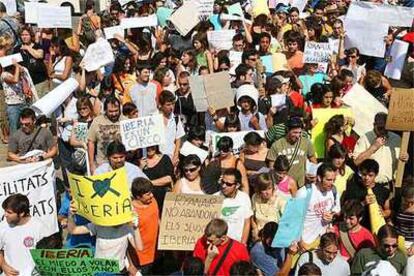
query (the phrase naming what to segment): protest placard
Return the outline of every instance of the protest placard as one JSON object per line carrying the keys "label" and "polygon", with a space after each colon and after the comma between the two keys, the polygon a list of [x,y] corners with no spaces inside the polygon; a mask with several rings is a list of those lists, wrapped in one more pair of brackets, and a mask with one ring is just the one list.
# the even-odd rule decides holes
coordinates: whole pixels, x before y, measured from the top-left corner
{"label": "protest placard", "polygon": [[198,8],[198,12],[200,20],[206,20],[213,14],[213,10],[214,0],[195,0],[194,2],[196,3]]}
{"label": "protest placard", "polygon": [[318,158],[324,158],[325,154],[325,146],[326,136],[324,131],[324,127],[327,122],[335,115],[343,114],[345,117],[349,117],[353,118],[352,110],[349,108],[316,108],[312,110],[313,118],[318,120],[318,123],[312,128],[311,139],[313,145],[314,145],[316,156]]}
{"label": "protest placard", "polygon": [[286,97],[288,97],[284,94],[275,94],[271,95],[271,105],[275,107],[280,107],[285,105],[286,103]]}
{"label": "protest placard", "polygon": [[230,50],[232,47],[232,39],[235,34],[235,30],[219,30],[215,31],[208,31],[207,34],[207,38],[211,49],[216,49],[217,51],[222,50]]}
{"label": "protest placard", "polygon": [[160,226],[160,231],[158,239],[158,250],[182,250],[193,251],[196,241],[204,234],[204,230],[206,226],[211,219],[219,217],[223,199],[224,197],[209,195],[176,194],[168,192],[165,197]]}
{"label": "protest placard", "polygon": [[15,54],[9,55],[1,57],[0,58],[0,65],[4,68],[5,68],[12,65],[14,59],[17,62],[21,62],[23,61],[21,53],[17,53]]}
{"label": "protest placard", "polygon": [[104,66],[114,62],[114,56],[111,45],[106,39],[100,38],[96,42],[89,45],[84,56],[83,60],[85,64],[85,69],[89,72],[95,71]]}
{"label": "protest placard", "polygon": [[106,259],[94,258],[92,250],[88,248],[75,248],[71,249],[33,249],[29,251],[36,266],[34,275],[50,275],[73,276],[86,276],[95,275],[95,273],[119,273],[119,261]]}
{"label": "protest placard", "polygon": [[295,7],[298,8],[299,12],[301,13],[305,8],[307,1],[308,0],[292,0],[291,3],[291,7]]}
{"label": "protest placard", "polygon": [[220,16],[220,20],[227,21],[243,21],[243,17],[242,17],[238,15],[234,15],[222,13]]}
{"label": "protest placard", "polygon": [[228,71],[222,71],[222,72],[210,74],[203,76],[204,82],[205,93],[207,97],[209,105],[216,110],[217,110],[233,106],[234,104],[234,94],[231,88],[230,83],[230,77]]}
{"label": "protest placard", "polygon": [[230,52],[229,50],[229,57],[231,68],[237,68],[237,66],[241,63],[242,59],[242,56],[243,52],[239,52],[231,50]]}
{"label": "protest placard", "polygon": [[345,38],[345,49],[350,49],[348,48],[354,47],[358,48],[361,54],[376,57],[384,57],[385,50],[385,46],[384,37],[386,37],[388,33],[388,29],[389,25],[383,23],[379,23],[368,21],[349,19],[347,16],[344,22],[344,27],[346,31]]}
{"label": "protest placard", "polygon": [[[233,151],[235,152],[239,152],[240,150],[244,145],[244,136],[253,131],[240,131],[236,132],[223,132],[219,133],[215,132],[210,132],[211,148],[213,153],[214,153],[218,152],[217,145],[218,142],[220,138],[226,136],[230,137],[233,141]],[[262,130],[255,130],[254,132],[258,133],[260,136],[264,138],[264,131]]]}
{"label": "protest placard", "polygon": [[105,226],[111,226],[120,225],[132,221],[132,209],[130,192],[128,187],[127,176],[125,167],[106,173],[93,176],[82,176],[73,174],[69,174],[69,180],[72,197],[76,200],[77,214],[84,217],[96,225]]}
{"label": "protest placard", "polygon": [[328,62],[330,58],[331,52],[330,45],[329,43],[325,43],[319,42],[321,43],[310,41],[306,41],[305,46],[303,58],[303,62],[306,63],[321,63]]}
{"label": "protest placard", "polygon": [[88,123],[79,122],[78,121],[74,127],[74,132],[75,136],[78,141],[87,142],[88,130]]}
{"label": "protest placard", "polygon": [[56,6],[47,4],[45,5],[39,5],[37,11],[37,24],[39,28],[72,28],[72,23],[71,10],[69,6]]}
{"label": "protest placard", "polygon": [[69,78],[44,96],[33,104],[31,107],[37,114],[41,114],[49,116],[66,100],[79,85],[76,79],[72,78]]}
{"label": "protest placard", "polygon": [[154,14],[144,17],[135,17],[125,18],[121,19],[121,23],[120,26],[125,29],[139,28],[157,26],[158,22],[156,14]]}
{"label": "protest placard", "polygon": [[274,72],[281,70],[289,70],[289,65],[288,67],[286,56],[282,53],[273,53],[272,56],[272,67]]}
{"label": "protest placard", "polygon": [[404,131],[414,131],[414,89],[408,89],[396,88],[391,94],[390,100],[386,127],[391,130]]}
{"label": "protest placard", "polygon": [[37,24],[38,15],[37,14],[37,10],[39,6],[43,5],[47,5],[46,3],[30,2],[24,2],[25,12],[24,14],[25,18],[25,22],[29,24]]}
{"label": "protest placard", "polygon": [[241,6],[239,2],[237,2],[231,5],[227,6],[227,13],[230,15],[237,15],[241,17],[244,17],[244,14]]}
{"label": "protest placard", "polygon": [[208,109],[208,100],[205,92],[204,85],[204,81],[203,76],[190,76],[189,80],[189,84],[191,89],[191,93],[195,107],[197,112],[206,112]]}
{"label": "protest placard", "polygon": [[187,1],[171,15],[170,20],[170,22],[174,25],[176,29],[182,36],[186,36],[200,21],[198,14],[198,8],[196,4],[192,1]]}
{"label": "protest placard", "polygon": [[191,154],[193,154],[197,155],[200,159],[201,163],[204,163],[209,153],[209,152],[198,147],[197,147],[190,142],[189,141],[185,141],[180,150],[180,154],[184,155],[182,156],[187,156]]}
{"label": "protest placard", "polygon": [[127,150],[132,150],[156,145],[160,145],[165,143],[165,136],[164,131],[165,128],[162,115],[158,114],[156,115],[141,117],[134,119],[124,120],[120,122],[120,132],[123,144],[124,144]]}
{"label": "protest placard", "polygon": [[261,14],[269,15],[270,13],[270,12],[267,1],[269,0],[253,0],[251,1],[252,9],[252,13],[253,17],[256,17]]}
{"label": "protest placard", "polygon": [[390,26],[411,27],[414,16],[414,8],[406,7],[401,6],[397,5],[379,4],[365,1],[352,1],[346,15],[347,20],[363,20],[372,24],[386,24]]}
{"label": "protest placard", "polygon": [[6,7],[7,15],[12,16],[14,16],[17,12],[17,1],[15,0],[1,0],[0,2],[2,2]]}
{"label": "protest placard", "polygon": [[[56,202],[54,186],[55,178],[55,172],[53,163],[50,159],[45,161],[32,163],[22,164],[8,167],[0,168],[0,205],[8,197],[13,194],[20,193],[28,196],[30,204],[30,214],[40,220],[44,227],[42,230],[45,236],[50,236],[58,231]],[[0,212],[1,221],[4,219],[4,211],[1,207]]]}
{"label": "protest placard", "polygon": [[273,69],[273,62],[272,55],[264,55],[266,56],[261,56],[260,59],[262,63],[263,67],[264,65],[265,73],[266,73],[270,74],[274,72]]}
{"label": "protest placard", "polygon": [[119,34],[123,39],[125,34],[124,28],[120,25],[116,25],[118,26],[115,26],[104,28],[104,32],[105,36],[106,39],[110,39],[115,38],[115,34]]}
{"label": "protest placard", "polygon": [[384,74],[384,75],[388,77],[396,80],[400,80],[402,71],[404,66],[405,60],[407,53],[409,45],[409,43],[396,39],[393,43],[391,47],[390,55],[391,57],[391,62],[388,62],[385,69]]}
{"label": "protest placard", "polygon": [[351,107],[355,120],[355,124],[353,128],[356,133],[360,136],[364,135],[368,131],[372,130],[375,114],[379,112],[383,112],[388,113],[388,110],[374,97],[368,92],[365,88],[358,84],[354,84],[350,90],[342,99],[345,104]]}

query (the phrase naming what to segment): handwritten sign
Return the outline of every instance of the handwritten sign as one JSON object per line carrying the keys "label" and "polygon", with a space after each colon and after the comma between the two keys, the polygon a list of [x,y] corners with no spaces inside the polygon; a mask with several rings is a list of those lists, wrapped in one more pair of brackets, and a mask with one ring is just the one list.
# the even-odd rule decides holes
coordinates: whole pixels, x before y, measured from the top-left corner
{"label": "handwritten sign", "polygon": [[195,0],[196,3],[198,7],[198,11],[200,20],[205,20],[207,19],[213,14],[213,10],[214,0]]}
{"label": "handwritten sign", "polygon": [[160,145],[165,143],[164,126],[163,118],[161,114],[157,115],[141,117],[136,119],[124,120],[120,122],[120,130],[122,141],[125,146],[127,150],[132,150],[140,148],[144,148],[155,145]]}
{"label": "handwritten sign", "polygon": [[[30,204],[30,214],[38,218],[44,226],[43,231],[46,236],[52,235],[58,231],[56,204],[54,186],[55,176],[55,172],[53,164],[50,160],[45,160],[45,161],[27,164],[23,164],[2,168],[0,170],[0,204],[8,197],[13,194],[20,193],[28,196]],[[2,207],[0,210],[0,217],[2,221],[4,217],[4,211]]]}
{"label": "handwritten sign", "polygon": [[22,56],[20,53],[15,53],[17,54],[7,55],[9,56],[0,57],[0,65],[4,68],[5,68],[12,65],[14,59],[17,62],[21,62],[23,61]]}
{"label": "handwritten sign", "polygon": [[37,273],[41,275],[82,276],[86,276],[93,275],[100,272],[115,273],[119,272],[119,260],[113,260],[94,258],[93,255],[92,250],[87,248],[81,248],[77,249],[33,249],[29,251],[36,266],[33,276]]}
{"label": "handwritten sign", "polygon": [[96,42],[89,45],[84,56],[83,60],[85,63],[85,69],[89,72],[95,71],[104,66],[113,62],[114,62],[114,55],[111,46],[107,40],[101,38]]}
{"label": "handwritten sign", "polygon": [[78,209],[77,213],[97,225],[106,226],[111,226],[120,225],[132,221],[132,209],[130,192],[128,187],[127,176],[125,167],[106,173],[94,176],[81,176],[73,174],[69,174],[69,179],[70,187]]}
{"label": "handwritten sign", "polygon": [[386,127],[391,130],[406,131],[414,131],[414,89],[406,89],[396,88],[391,95],[389,107],[389,114],[388,114]]}
{"label": "handwritten sign", "polygon": [[[217,145],[217,144],[221,137],[227,136],[231,138],[233,141],[233,151],[235,152],[239,152],[244,145],[244,140],[245,135],[253,131],[240,131],[238,132],[227,132],[221,133],[211,132],[211,141],[212,151],[213,153],[218,152]],[[257,130],[253,132],[257,132],[260,136],[264,138],[264,131],[262,130]]]}
{"label": "handwritten sign", "polygon": [[208,31],[207,33],[207,37],[210,47],[217,50],[230,50],[232,47],[232,38],[233,38],[235,34],[235,30],[219,30],[215,31]]}
{"label": "handwritten sign", "polygon": [[158,22],[156,14],[155,14],[145,17],[137,17],[125,18],[121,19],[121,25],[123,29],[139,28],[157,26]]}
{"label": "handwritten sign", "polygon": [[205,93],[207,97],[209,105],[210,106],[217,110],[233,106],[234,104],[234,94],[231,88],[230,83],[230,77],[228,72],[224,71],[222,72],[210,74],[203,76],[204,82]]}
{"label": "handwritten sign", "polygon": [[222,204],[224,198],[219,196],[204,195],[176,194],[168,192],[166,195],[163,208],[158,241],[158,250],[183,250],[192,251],[197,240],[199,238],[204,234],[205,227],[211,219],[219,217]]}
{"label": "handwritten sign", "polygon": [[330,57],[331,52],[329,43],[320,43],[308,41],[305,44],[305,46],[303,58],[303,62],[306,63],[319,63],[328,62]]}
{"label": "handwritten sign", "polygon": [[39,28],[72,28],[72,22],[71,11],[70,7],[66,6],[60,7],[61,6],[45,5],[39,5],[37,11],[37,23]]}

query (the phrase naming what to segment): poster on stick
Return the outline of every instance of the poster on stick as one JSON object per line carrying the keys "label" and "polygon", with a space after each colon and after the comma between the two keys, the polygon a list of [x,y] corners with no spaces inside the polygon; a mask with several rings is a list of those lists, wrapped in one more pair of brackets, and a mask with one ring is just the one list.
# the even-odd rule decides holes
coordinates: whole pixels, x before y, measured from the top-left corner
{"label": "poster on stick", "polygon": [[[50,236],[58,231],[56,202],[55,197],[54,185],[55,177],[55,170],[52,160],[44,160],[46,161],[23,164],[2,168],[0,170],[0,204],[10,195],[18,193],[27,195],[30,203],[30,214],[40,220],[44,226],[43,230],[44,236]],[[3,208],[0,208],[0,216],[2,221],[4,218],[4,212]]]}
{"label": "poster on stick", "polygon": [[166,194],[162,214],[162,218],[160,226],[160,231],[158,239],[158,250],[180,250],[193,251],[196,241],[204,234],[204,230],[206,226],[211,219],[219,217],[222,204],[224,198],[220,196],[207,195],[175,194],[170,192]]}
{"label": "poster on stick", "polygon": [[134,119],[124,120],[120,122],[120,130],[122,142],[125,146],[127,151],[151,146],[165,144],[165,139],[164,130],[165,128],[162,115],[158,113],[157,115],[147,116]]}
{"label": "poster on stick", "polygon": [[388,111],[389,111],[387,118],[387,123],[386,125],[387,129],[399,131],[414,131],[414,89],[408,89],[396,88],[391,95],[389,107]]}

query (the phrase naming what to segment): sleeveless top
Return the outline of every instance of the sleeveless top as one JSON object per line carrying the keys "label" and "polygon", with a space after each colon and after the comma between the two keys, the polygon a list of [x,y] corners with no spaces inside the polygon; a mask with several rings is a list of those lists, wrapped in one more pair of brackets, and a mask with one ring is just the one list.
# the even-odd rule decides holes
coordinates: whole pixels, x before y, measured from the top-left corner
{"label": "sleeveless top", "polygon": [[187,179],[183,178],[180,179],[181,185],[181,190],[180,192],[185,194],[189,194],[204,195],[204,192],[202,190],[198,191],[191,189],[189,186]]}
{"label": "sleeveless top", "polygon": [[286,176],[284,179],[277,184],[278,191],[279,191],[287,195],[290,195],[289,188],[289,182],[292,178],[290,176]]}

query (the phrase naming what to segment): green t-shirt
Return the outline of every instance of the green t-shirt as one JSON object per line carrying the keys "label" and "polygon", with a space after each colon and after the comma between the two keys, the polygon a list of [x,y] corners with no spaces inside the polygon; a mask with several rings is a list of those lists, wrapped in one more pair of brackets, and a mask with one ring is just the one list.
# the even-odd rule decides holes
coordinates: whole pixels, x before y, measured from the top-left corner
{"label": "green t-shirt", "polygon": [[373,262],[383,260],[389,261],[397,271],[400,275],[403,273],[407,263],[407,258],[404,253],[402,253],[398,248],[393,257],[389,258],[385,256],[380,255],[380,254],[377,250],[370,248],[362,248],[356,255],[353,261],[351,268],[351,275],[361,275],[366,269],[366,263]]}

